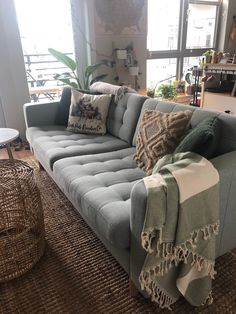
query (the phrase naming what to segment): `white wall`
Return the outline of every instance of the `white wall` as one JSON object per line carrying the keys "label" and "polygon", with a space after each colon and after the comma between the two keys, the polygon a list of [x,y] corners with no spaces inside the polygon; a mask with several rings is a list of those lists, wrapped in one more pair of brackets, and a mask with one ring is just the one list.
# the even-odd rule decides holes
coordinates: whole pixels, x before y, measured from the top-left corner
{"label": "white wall", "polygon": [[80,69],[85,69],[87,65],[91,63],[90,57],[91,51],[90,53],[90,48],[87,43],[89,36],[88,29],[87,16],[88,14],[87,1],[81,0],[71,0],[71,9],[72,21],[73,35],[75,55],[76,61],[79,66],[77,75],[78,75],[80,82],[83,82],[83,73]]}
{"label": "white wall", "polygon": [[[142,74],[138,76],[138,82],[142,90],[146,84],[146,47],[147,25],[147,0],[138,0],[134,1],[126,0],[121,1],[119,0],[89,0],[90,26],[91,43],[96,52],[92,54],[92,62],[96,58],[97,60],[113,58],[112,53],[115,48],[125,48],[132,42],[140,70]],[[134,79],[123,65],[123,61],[118,61],[116,69],[120,78],[120,82],[131,83],[134,87]],[[105,80],[115,84],[114,78],[117,72],[104,67],[99,70],[99,74],[104,73],[110,73],[107,79]]]}
{"label": "white wall", "polygon": [[[4,112],[6,123],[6,127],[18,129],[22,138],[25,134],[25,126],[22,107],[24,103],[29,101],[29,96],[27,82],[25,73],[23,56],[18,28],[13,0],[0,0],[0,31],[1,29],[0,38],[0,94],[2,109]],[[0,123],[3,123],[1,118]]]}

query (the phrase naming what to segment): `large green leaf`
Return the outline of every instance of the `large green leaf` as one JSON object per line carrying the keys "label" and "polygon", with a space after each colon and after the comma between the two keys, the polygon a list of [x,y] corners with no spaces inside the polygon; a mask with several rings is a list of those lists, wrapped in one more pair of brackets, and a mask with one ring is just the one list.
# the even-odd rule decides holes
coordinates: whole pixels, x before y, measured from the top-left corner
{"label": "large green leaf", "polygon": [[107,78],[107,74],[104,74],[97,76],[93,79],[91,80],[90,85],[91,85],[96,82],[98,81],[102,81],[106,76]]}
{"label": "large green leaf", "polygon": [[76,67],[76,62],[65,54],[56,50],[52,48],[48,48],[49,53],[51,53],[57,60],[61,62],[73,71],[75,71]]}
{"label": "large green leaf", "polygon": [[69,79],[65,78],[56,78],[55,76],[53,77],[60,81],[67,85],[68,85],[74,88],[78,88],[78,86],[75,82],[71,82]]}
{"label": "large green leaf", "polygon": [[86,80],[94,71],[96,71],[101,65],[112,66],[112,62],[108,60],[102,60],[97,63],[87,66],[85,73]]}
{"label": "large green leaf", "polygon": [[55,74],[54,77],[56,79],[71,79],[69,78],[74,79],[76,78],[70,74],[72,73],[66,72],[65,73],[59,74]]}
{"label": "large green leaf", "polygon": [[74,82],[70,82],[68,85],[74,88],[80,88],[80,86],[77,86],[79,85]]}
{"label": "large green leaf", "polygon": [[[87,66],[86,70],[85,71],[85,80],[84,78],[85,83],[84,84],[85,88],[89,88],[89,86],[91,83],[89,85],[89,79],[90,77],[94,72],[95,71],[101,66],[104,65],[110,67],[112,67],[114,64],[114,62],[109,60],[103,59],[105,60],[102,60],[97,63]],[[101,76],[104,78],[102,74]]]}

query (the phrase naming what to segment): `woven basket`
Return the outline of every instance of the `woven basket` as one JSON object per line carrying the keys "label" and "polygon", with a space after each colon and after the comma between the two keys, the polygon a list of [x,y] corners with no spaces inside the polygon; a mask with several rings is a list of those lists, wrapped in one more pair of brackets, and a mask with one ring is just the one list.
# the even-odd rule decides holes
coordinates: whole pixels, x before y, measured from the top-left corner
{"label": "woven basket", "polygon": [[0,160],[0,282],[8,281],[21,275],[33,267],[33,266],[43,254],[45,245],[44,237],[45,233],[44,226],[42,206],[39,191],[35,183],[34,178],[33,169],[25,162],[18,160]]}

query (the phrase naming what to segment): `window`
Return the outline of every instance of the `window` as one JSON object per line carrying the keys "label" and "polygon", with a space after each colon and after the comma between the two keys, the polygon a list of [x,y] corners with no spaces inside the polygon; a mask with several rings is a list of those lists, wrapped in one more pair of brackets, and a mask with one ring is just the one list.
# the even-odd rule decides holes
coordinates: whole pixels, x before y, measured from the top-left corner
{"label": "window", "polygon": [[197,4],[189,4],[188,20],[187,35],[187,39],[186,48],[210,48],[214,46],[214,35],[216,16],[217,7],[213,5]]}
{"label": "window", "polygon": [[148,51],[147,70],[147,87],[151,87],[161,80],[168,79],[169,75],[175,75],[175,79],[181,79],[186,71],[195,65],[198,65],[202,55],[207,49],[215,49],[217,42],[217,31],[219,11],[221,0],[148,0],[148,30],[147,47]]}
{"label": "window", "polygon": [[[69,0],[14,0],[16,9],[18,23],[20,34],[24,57],[26,73],[31,99],[33,101],[39,101],[46,98],[51,100],[58,97],[60,90],[60,85],[57,89],[58,81],[53,78],[56,73],[62,73],[68,71],[68,68],[58,61],[48,52],[48,48],[53,48],[66,53],[71,57],[73,57],[74,49],[73,36],[71,18],[71,8]],[[44,91],[40,93],[36,93],[39,88]]]}
{"label": "window", "polygon": [[177,59],[173,58],[169,58],[171,59],[157,59],[147,60],[147,81],[149,82],[149,86],[150,88],[154,88],[158,83],[160,83],[165,80],[165,83],[175,80]]}
{"label": "window", "polygon": [[177,49],[178,41],[179,20],[180,4],[180,0],[161,0],[163,1],[155,0],[148,0],[148,32],[147,47],[150,51],[167,50],[172,50]]}
{"label": "window", "polygon": [[196,56],[198,57],[185,57],[183,63],[183,72],[185,73],[189,69],[194,66],[198,66],[201,59],[201,56]]}

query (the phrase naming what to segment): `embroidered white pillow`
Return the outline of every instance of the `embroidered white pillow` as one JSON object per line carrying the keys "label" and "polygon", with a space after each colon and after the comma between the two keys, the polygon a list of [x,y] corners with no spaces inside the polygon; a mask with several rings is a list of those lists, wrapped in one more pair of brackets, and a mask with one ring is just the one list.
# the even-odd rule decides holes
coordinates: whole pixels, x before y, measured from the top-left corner
{"label": "embroidered white pillow", "polygon": [[112,95],[96,95],[84,94],[72,88],[71,102],[67,130],[78,133],[101,134],[106,134],[106,122],[109,106],[111,99]]}

